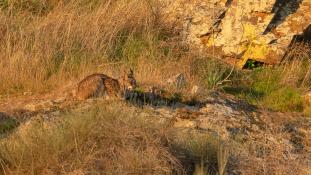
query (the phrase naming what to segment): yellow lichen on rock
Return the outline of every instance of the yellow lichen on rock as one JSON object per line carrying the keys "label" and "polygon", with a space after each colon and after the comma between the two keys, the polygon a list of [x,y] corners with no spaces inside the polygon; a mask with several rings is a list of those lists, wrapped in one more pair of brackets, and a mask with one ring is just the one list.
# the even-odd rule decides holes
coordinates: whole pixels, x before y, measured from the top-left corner
{"label": "yellow lichen on rock", "polygon": [[243,35],[245,36],[241,44],[240,43],[239,51],[242,52],[244,51],[244,53],[237,65],[239,68],[243,68],[243,67],[247,61],[247,60],[251,59],[256,60],[260,60],[262,61],[266,59],[269,52],[270,51],[267,45],[266,40],[259,36],[257,31],[256,30],[255,26],[250,24],[246,24],[245,26],[244,24],[244,33]]}
{"label": "yellow lichen on rock", "polygon": [[[189,1],[185,7],[185,0],[179,0],[182,2],[174,1],[174,7],[178,7],[178,12],[168,4],[166,12],[176,16],[175,20],[181,22],[182,26],[182,37],[191,47],[205,51],[210,55],[220,58],[239,58],[238,64],[240,68],[249,59],[251,59],[269,64],[275,64],[281,61],[295,37],[302,34],[311,24],[311,14],[309,9],[311,8],[311,1],[292,1],[262,0],[258,1],[236,0],[230,1],[214,0]],[[212,54],[209,52],[213,50]]]}

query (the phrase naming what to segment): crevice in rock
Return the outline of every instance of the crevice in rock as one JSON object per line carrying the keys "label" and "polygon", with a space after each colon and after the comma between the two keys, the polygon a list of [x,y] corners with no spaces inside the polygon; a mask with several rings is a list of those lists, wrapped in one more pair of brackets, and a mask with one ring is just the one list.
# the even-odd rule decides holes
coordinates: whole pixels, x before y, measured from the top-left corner
{"label": "crevice in rock", "polygon": [[227,0],[227,2],[225,4],[226,7],[230,7],[232,3],[233,0]]}
{"label": "crevice in rock", "polygon": [[201,37],[208,37],[208,40],[211,35],[211,34],[216,33],[220,33],[221,31],[221,29],[219,27],[221,23],[222,19],[224,19],[228,10],[229,9],[231,5],[233,0],[227,0],[225,4],[225,8],[219,11],[218,14],[216,14],[213,24],[210,28],[208,33],[205,34],[200,36]]}
{"label": "crevice in rock", "polygon": [[243,69],[252,69],[260,67],[261,67],[265,64],[262,62],[251,59],[248,59],[244,66],[243,65]]}

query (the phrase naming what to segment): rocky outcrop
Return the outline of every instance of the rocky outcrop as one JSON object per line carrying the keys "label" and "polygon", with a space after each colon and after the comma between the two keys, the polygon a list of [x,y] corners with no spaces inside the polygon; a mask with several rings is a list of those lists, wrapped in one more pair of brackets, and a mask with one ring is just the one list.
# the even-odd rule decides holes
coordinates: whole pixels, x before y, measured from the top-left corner
{"label": "rocky outcrop", "polygon": [[311,0],[256,0],[252,1],[244,0],[193,0],[195,1],[179,0],[174,1],[166,0],[162,0],[165,1],[162,13],[168,22],[176,24],[182,32],[183,39],[192,46],[200,49],[208,54],[222,58],[238,58],[234,61],[239,67],[243,67],[247,60],[250,59],[266,63],[278,63],[282,58],[293,41],[298,36],[310,41],[310,37],[311,11],[310,13],[311,4]]}

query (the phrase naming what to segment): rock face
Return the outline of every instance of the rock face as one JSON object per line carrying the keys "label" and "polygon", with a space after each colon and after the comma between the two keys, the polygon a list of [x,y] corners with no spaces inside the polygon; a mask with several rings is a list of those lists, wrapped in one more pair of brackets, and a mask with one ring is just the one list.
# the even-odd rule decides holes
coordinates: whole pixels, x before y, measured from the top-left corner
{"label": "rock face", "polygon": [[163,11],[166,20],[175,24],[181,28],[184,40],[191,45],[204,51],[211,55],[217,56],[223,58],[237,58],[238,67],[243,67],[247,60],[250,59],[266,63],[276,63],[280,61],[293,41],[298,37],[302,38],[310,42],[311,29],[311,0],[255,0],[251,1],[247,0],[195,0],[191,1],[185,0],[161,0],[165,1]]}

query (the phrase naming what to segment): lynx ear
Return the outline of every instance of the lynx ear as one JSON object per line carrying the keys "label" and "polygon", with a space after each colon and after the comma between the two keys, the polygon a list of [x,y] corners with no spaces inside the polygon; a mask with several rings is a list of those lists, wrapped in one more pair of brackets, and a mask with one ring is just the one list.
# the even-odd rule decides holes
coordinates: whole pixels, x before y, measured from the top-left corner
{"label": "lynx ear", "polygon": [[129,75],[130,76],[134,76],[134,73],[131,67],[129,70],[128,76]]}

